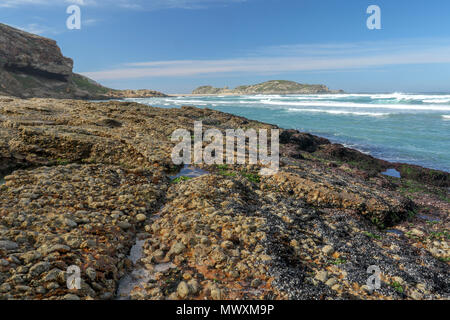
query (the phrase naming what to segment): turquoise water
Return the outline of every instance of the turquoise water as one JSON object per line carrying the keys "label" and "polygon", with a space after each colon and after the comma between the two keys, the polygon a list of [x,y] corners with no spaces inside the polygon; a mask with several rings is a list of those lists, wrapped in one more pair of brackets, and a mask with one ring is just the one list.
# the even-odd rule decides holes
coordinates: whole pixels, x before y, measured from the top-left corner
{"label": "turquoise water", "polygon": [[158,107],[170,108],[188,105],[213,109],[277,125],[284,128],[292,128],[318,135],[388,161],[409,163],[442,170],[450,171],[450,95],[438,94],[414,94],[394,93],[392,94],[350,94],[328,95],[269,95],[247,96],[177,97],[136,99],[126,99]]}

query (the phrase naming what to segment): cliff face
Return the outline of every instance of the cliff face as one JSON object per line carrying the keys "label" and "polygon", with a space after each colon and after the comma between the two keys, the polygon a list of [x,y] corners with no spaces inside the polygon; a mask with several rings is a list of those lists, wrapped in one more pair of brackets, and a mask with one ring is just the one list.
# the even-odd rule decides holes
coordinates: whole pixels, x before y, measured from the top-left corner
{"label": "cliff face", "polygon": [[61,52],[55,41],[34,35],[0,24],[0,67],[6,70],[14,72],[14,71],[33,72],[50,77],[54,76],[59,79],[64,79],[71,75],[72,71],[73,63],[72,59],[64,57]]}
{"label": "cliff face", "polygon": [[98,96],[92,92],[79,88],[76,83],[79,78],[72,73],[73,64],[73,60],[63,56],[55,41],[35,35],[1,24],[0,25],[0,93],[24,98],[35,97],[76,98],[95,98]]}
{"label": "cliff face", "polygon": [[320,85],[300,84],[292,81],[278,80],[274,80],[254,85],[247,85],[239,86],[234,89],[229,89],[226,87],[222,89],[209,86],[203,86],[196,89],[191,93],[196,94],[227,94],[242,95],[265,94],[314,94],[337,93],[343,93],[342,89],[338,91],[331,90],[324,85]]}
{"label": "cliff face", "polygon": [[[41,98],[97,99],[120,98],[128,97],[127,91],[113,90],[105,87],[88,78],[72,72],[73,66],[73,60],[63,56],[60,49],[55,41],[10,27],[0,23],[0,94],[26,98],[36,97]],[[140,92],[144,97],[164,95],[155,91],[134,92],[130,97],[139,97]]]}

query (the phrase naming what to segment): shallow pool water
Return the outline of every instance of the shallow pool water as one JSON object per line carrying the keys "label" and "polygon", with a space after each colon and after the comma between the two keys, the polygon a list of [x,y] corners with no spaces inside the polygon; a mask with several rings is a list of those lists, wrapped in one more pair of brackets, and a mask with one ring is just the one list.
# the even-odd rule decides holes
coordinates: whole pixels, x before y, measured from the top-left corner
{"label": "shallow pool water", "polygon": [[387,233],[391,233],[396,235],[403,236],[404,234],[404,232],[400,230],[394,229],[390,229],[392,230],[386,230]]}
{"label": "shallow pool water", "polygon": [[173,180],[180,177],[185,177],[194,178],[209,174],[210,173],[206,171],[198,168],[196,168],[190,165],[185,165],[180,171],[177,175],[169,177],[172,179],[170,180]]}
{"label": "shallow pool water", "polygon": [[397,178],[401,178],[401,173],[399,172],[395,169],[387,169],[386,171],[381,173],[382,174],[388,176],[394,177]]}
{"label": "shallow pool water", "polygon": [[437,218],[426,215],[419,215],[418,218],[431,222],[440,222],[441,220]]}

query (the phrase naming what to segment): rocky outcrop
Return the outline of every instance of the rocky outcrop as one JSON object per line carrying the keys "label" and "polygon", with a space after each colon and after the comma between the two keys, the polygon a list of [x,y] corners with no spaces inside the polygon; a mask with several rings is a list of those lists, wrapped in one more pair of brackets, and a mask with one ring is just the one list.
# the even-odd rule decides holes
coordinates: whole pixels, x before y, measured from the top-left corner
{"label": "rocky outcrop", "polygon": [[105,87],[88,78],[72,72],[73,66],[73,60],[63,56],[55,41],[19,30],[0,23],[0,94],[26,98],[40,97],[86,99],[101,99],[135,97],[144,97],[161,96],[162,94],[151,90],[135,91],[129,91],[113,90]]}
{"label": "rocky outcrop", "polygon": [[230,94],[233,92],[228,87],[222,88],[216,88],[208,85],[206,86],[201,86],[192,91],[192,94],[205,95],[207,95],[212,94],[210,95],[219,94]]}
{"label": "rocky outcrop", "polygon": [[100,98],[99,94],[78,85],[79,83],[87,80],[83,77],[72,73],[73,64],[73,60],[63,56],[55,41],[35,35],[1,24],[0,25],[0,93],[26,98],[37,97],[76,98]]}
{"label": "rocky outcrop", "polygon": [[161,97],[167,97],[167,95],[157,91],[144,89],[140,89],[142,90],[111,90],[111,91],[107,93],[107,96],[118,99],[127,98],[140,98]]}
{"label": "rocky outcrop", "polygon": [[0,24],[0,68],[13,72],[16,71],[22,71],[25,73],[33,73],[45,76],[57,78],[65,81],[72,73],[73,63],[72,59],[64,57],[61,52],[55,41],[35,35]]}
{"label": "rocky outcrop", "polygon": [[[111,299],[117,297],[117,288],[127,274],[144,280],[124,293],[126,298],[140,299],[448,299],[450,286],[448,237],[450,204],[442,195],[447,189],[423,185],[427,193],[406,188],[421,181],[384,177],[378,172],[367,174],[363,167],[354,167],[351,161],[359,162],[357,153],[318,137],[292,130],[281,130],[281,169],[273,176],[259,176],[260,165],[202,165],[203,176],[192,178],[177,173],[181,168],[173,165],[171,155],[174,145],[170,138],[175,129],[193,130],[194,121],[203,121],[203,129],[271,129],[275,126],[212,110],[187,107],[176,109],[161,109],[135,103],[113,101],[98,103],[74,100],[0,98],[0,162],[5,183],[0,182],[0,299]],[[369,265],[378,265],[382,272],[382,288],[372,293],[366,285]],[[69,290],[66,285],[67,267],[76,265],[81,269],[81,290]],[[142,245],[142,255],[134,262],[128,256],[135,240]],[[290,157],[283,148],[297,151],[302,157]],[[420,217],[425,214],[433,219],[433,223]],[[348,156],[349,163],[340,161]]]}
{"label": "rocky outcrop", "polygon": [[314,94],[337,93],[343,93],[343,90],[336,91],[330,90],[324,85],[320,85],[300,84],[292,81],[278,80],[274,80],[254,85],[247,85],[239,86],[234,89],[230,89],[226,87],[222,89],[209,86],[202,86],[194,90],[191,94],[208,95],[224,94],[233,95],[245,95],[268,94]]}
{"label": "rocky outcrop", "polygon": [[61,78],[68,77],[72,74],[73,61],[69,58],[64,57],[61,52],[55,41],[34,35],[0,24],[0,68],[8,70],[22,70],[25,72],[46,74],[50,77],[52,76]]}

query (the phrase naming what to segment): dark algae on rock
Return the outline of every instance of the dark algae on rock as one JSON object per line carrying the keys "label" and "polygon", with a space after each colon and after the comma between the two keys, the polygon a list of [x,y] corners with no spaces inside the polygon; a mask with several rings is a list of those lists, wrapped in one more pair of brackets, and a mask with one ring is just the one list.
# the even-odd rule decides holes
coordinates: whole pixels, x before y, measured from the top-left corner
{"label": "dark algae on rock", "polygon": [[[125,290],[127,298],[136,299],[449,299],[449,222],[448,173],[402,164],[389,163],[302,132],[280,129],[280,171],[272,176],[259,176],[260,165],[200,165],[196,168],[174,167],[170,156],[175,144],[170,138],[174,130],[182,128],[192,130],[195,121],[205,120],[202,129],[271,129],[275,126],[212,110],[189,107],[178,109],[160,109],[129,102],[89,102],[78,100],[0,98],[0,166],[6,183],[0,186],[0,299],[120,299],[119,283],[137,266],[143,274],[152,275]],[[69,290],[66,285],[68,267],[73,265],[81,269],[81,290]],[[372,292],[367,286],[367,267],[377,265],[381,271],[381,288]],[[382,175],[390,167],[401,172],[401,178]],[[137,240],[142,251],[138,258],[130,251]]]}

